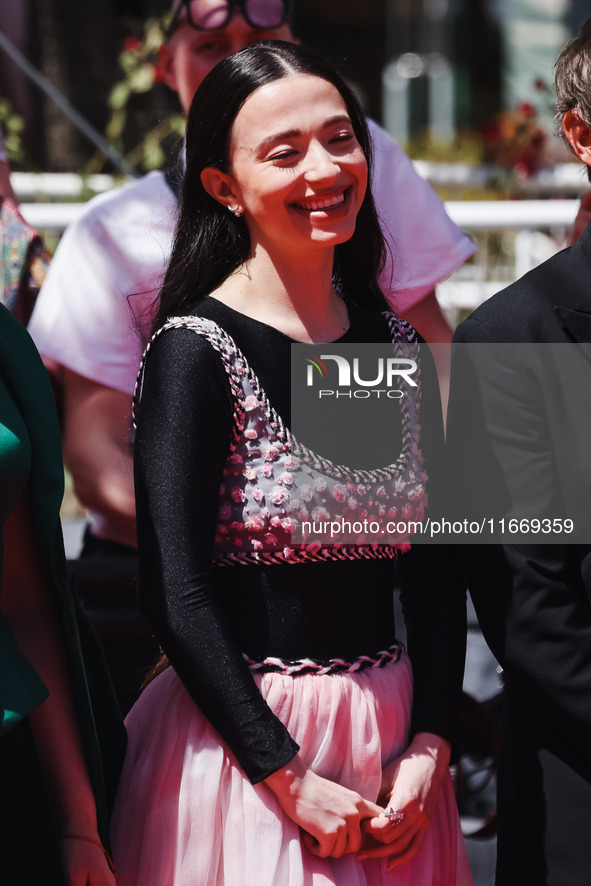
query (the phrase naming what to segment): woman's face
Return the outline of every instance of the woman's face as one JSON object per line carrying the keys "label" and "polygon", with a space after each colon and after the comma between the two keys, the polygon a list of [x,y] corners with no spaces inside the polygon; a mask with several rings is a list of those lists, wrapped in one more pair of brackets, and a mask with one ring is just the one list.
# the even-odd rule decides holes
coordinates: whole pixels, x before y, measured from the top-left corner
{"label": "woman's face", "polygon": [[269,252],[288,250],[291,256],[311,248],[332,247],[349,239],[353,234],[357,215],[367,188],[367,161],[355,135],[343,98],[332,84],[316,76],[296,74],[267,84],[254,91],[244,103],[234,122],[231,134],[229,175],[236,198],[244,208],[244,217],[249,229],[253,253],[260,245]]}

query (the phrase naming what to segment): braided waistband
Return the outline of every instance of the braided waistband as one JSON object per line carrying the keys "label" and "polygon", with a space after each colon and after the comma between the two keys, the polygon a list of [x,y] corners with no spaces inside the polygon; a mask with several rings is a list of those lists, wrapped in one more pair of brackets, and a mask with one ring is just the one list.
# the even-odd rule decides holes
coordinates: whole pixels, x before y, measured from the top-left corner
{"label": "braided waistband", "polygon": [[310,674],[319,675],[327,675],[343,673],[356,673],[371,668],[381,668],[390,663],[398,661],[405,649],[403,644],[397,642],[387,649],[379,652],[374,656],[361,655],[351,662],[343,659],[331,659],[325,662],[307,658],[295,661],[287,661],[274,657],[268,657],[261,661],[255,661],[245,654],[242,655],[253,673],[278,673],[288,676],[297,676]]}

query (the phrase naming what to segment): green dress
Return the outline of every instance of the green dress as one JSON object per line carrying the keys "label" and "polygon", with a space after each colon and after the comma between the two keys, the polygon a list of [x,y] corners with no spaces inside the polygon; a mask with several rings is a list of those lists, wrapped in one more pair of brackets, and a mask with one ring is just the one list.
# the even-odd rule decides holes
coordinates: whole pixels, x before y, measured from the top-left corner
{"label": "green dress", "polygon": [[[125,734],[108,679],[99,644],[68,584],[59,511],[63,494],[63,469],[59,428],[51,384],[30,336],[16,319],[0,304],[0,526],[26,491],[29,498],[34,537],[41,566],[64,638],[71,688],[89,774],[96,798],[99,832],[105,846],[109,847],[108,816],[125,748]],[[30,664],[18,650],[11,632],[1,612],[2,595],[0,585],[0,759],[4,776],[29,787],[23,790],[27,820],[18,823],[18,812],[8,806],[20,800],[16,796],[9,802],[6,790],[0,790],[0,842],[12,824],[23,834],[21,847],[16,848],[23,865],[39,853],[37,820],[33,826],[32,820],[44,806],[39,798],[25,796],[32,785],[30,772],[38,773],[38,761],[26,758],[36,750],[30,739],[26,715],[47,698],[47,689]],[[24,869],[19,869],[19,886],[28,882]],[[60,883],[45,870],[44,883]],[[37,773],[33,786],[35,791],[40,778]]]}

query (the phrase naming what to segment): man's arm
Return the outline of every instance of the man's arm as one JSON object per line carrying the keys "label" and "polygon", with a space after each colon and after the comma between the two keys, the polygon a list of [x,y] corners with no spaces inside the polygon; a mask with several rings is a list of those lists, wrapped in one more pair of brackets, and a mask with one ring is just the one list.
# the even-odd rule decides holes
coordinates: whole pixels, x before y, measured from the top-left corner
{"label": "man's arm", "polygon": [[431,347],[438,377],[443,414],[446,415],[449,396],[451,346],[452,330],[445,317],[437,300],[434,289],[417,303],[401,310],[400,317],[410,323],[430,345],[436,345]]}
{"label": "man's arm", "polygon": [[[539,536],[531,536],[532,543],[463,545],[461,549],[467,581],[485,639],[510,680],[544,724],[544,743],[591,782],[591,759],[588,752],[591,735],[591,610],[585,594],[584,579],[590,557],[588,545],[553,543],[539,544]],[[555,450],[544,400],[544,387],[532,363],[532,351],[522,344],[492,345],[489,340],[502,338],[502,330],[470,318],[456,331],[448,425],[451,473],[457,483],[458,519],[497,516],[530,517],[564,514],[561,478],[556,461],[566,455]],[[495,354],[506,357],[502,364]],[[469,344],[473,350],[460,350]]]}
{"label": "man's arm", "polygon": [[131,402],[128,394],[104,386],[64,368],[63,373],[64,397],[64,419],[63,444],[65,461],[72,475],[77,496],[85,507],[102,515],[118,534],[113,540],[136,547],[136,530],[132,459],[129,440]]}

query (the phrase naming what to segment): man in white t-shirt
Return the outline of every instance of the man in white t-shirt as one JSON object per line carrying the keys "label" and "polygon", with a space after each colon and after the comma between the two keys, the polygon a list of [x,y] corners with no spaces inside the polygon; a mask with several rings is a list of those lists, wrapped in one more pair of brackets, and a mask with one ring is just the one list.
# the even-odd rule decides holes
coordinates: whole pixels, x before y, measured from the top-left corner
{"label": "man in white t-shirt", "polygon": [[[130,401],[154,303],[171,248],[177,209],[176,197],[164,173],[156,172],[90,201],[82,217],[65,232],[52,263],[29,327],[39,350],[56,369],[64,390],[64,453],[80,501],[93,513],[93,523],[86,541],[86,552],[132,553],[136,545],[135,514],[130,445]],[[451,333],[436,302],[434,288],[476,251],[473,243],[449,219],[440,200],[416,172],[402,150],[374,122],[370,123],[374,147],[373,190],[392,259],[381,278],[382,288],[398,313],[415,325],[428,341],[450,341]],[[196,89],[217,62],[259,39],[294,40],[288,21],[289,0],[239,0],[228,5],[224,0],[175,0],[170,37],[161,48],[160,61],[167,84],[177,93],[186,112]]]}

